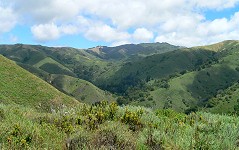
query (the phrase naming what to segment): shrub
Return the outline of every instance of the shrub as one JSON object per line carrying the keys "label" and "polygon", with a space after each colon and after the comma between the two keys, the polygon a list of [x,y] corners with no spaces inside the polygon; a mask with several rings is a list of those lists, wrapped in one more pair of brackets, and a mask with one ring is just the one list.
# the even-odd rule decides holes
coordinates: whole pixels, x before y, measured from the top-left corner
{"label": "shrub", "polygon": [[123,125],[118,122],[107,122],[103,124],[99,127],[99,128],[95,133],[93,139],[92,144],[95,145],[95,149],[102,149],[100,148],[107,149],[135,149],[136,146],[135,137],[134,137],[132,132],[128,130],[127,126]]}
{"label": "shrub", "polygon": [[167,117],[168,119],[172,119],[176,121],[183,121],[186,117],[186,115],[182,113],[179,113],[171,109],[158,109],[160,110],[156,110],[155,114],[157,114],[155,115],[161,118],[163,117]]}
{"label": "shrub", "polygon": [[90,133],[89,133],[85,131],[82,131],[78,132],[69,139],[66,142],[66,146],[68,150],[84,149],[91,149],[90,137]]}
{"label": "shrub", "polygon": [[15,124],[12,128],[11,131],[8,132],[7,139],[6,139],[8,144],[9,145],[7,145],[9,149],[16,149],[20,148],[23,149],[27,149],[29,144],[32,142],[32,135],[29,133],[24,132],[24,131],[19,124]]}
{"label": "shrub", "polygon": [[135,112],[130,111],[126,108],[125,112],[121,119],[121,123],[122,122],[129,125],[131,130],[135,131],[140,128],[142,127],[142,123],[140,121],[140,117],[142,116],[143,112],[143,110],[141,109]]}

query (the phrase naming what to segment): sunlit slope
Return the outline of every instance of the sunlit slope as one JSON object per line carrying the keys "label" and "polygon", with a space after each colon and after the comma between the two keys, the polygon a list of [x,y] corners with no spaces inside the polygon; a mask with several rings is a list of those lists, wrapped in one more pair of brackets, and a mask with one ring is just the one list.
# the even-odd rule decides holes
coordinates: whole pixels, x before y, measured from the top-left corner
{"label": "sunlit slope", "polygon": [[98,102],[103,100],[112,101],[113,99],[112,94],[111,94],[108,92],[102,90],[95,86],[91,83],[87,81],[69,76],[63,75],[52,75],[51,80],[52,85],[59,89],[65,93],[68,93],[66,94],[71,95],[77,99],[83,101],[81,102],[89,103],[93,103]]}
{"label": "sunlit slope", "polygon": [[54,107],[62,105],[62,104],[67,105],[74,105],[80,103],[73,98],[72,98],[62,93],[46,82],[35,76],[17,65],[12,61],[0,55],[0,96],[1,102],[6,103],[15,103],[27,106],[38,108],[45,110],[49,110],[52,107]]}
{"label": "sunlit slope", "polygon": [[[153,98],[154,102],[151,102],[151,106],[155,108],[159,107],[162,108],[172,108],[176,110],[182,111],[194,107],[203,107],[210,110],[214,112],[232,112],[236,111],[237,101],[237,96],[239,95],[237,83],[239,80],[239,45],[237,41],[226,41],[224,47],[215,54],[217,60],[207,64],[208,65],[202,65],[192,71],[189,71],[184,74],[179,74],[175,77],[170,78],[168,81],[168,88],[155,88],[155,90],[150,92],[150,94]],[[138,102],[138,104],[145,105],[150,102]]]}

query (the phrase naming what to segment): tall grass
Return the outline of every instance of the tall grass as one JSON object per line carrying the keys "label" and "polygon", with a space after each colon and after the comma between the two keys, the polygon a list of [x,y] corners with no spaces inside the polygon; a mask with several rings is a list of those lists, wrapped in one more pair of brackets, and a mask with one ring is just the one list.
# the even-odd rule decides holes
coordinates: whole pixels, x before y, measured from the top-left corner
{"label": "tall grass", "polygon": [[74,108],[69,108],[65,107],[58,110],[55,110],[51,113],[40,113],[33,109],[28,108],[16,105],[6,105],[0,104],[0,143],[2,149],[90,149],[178,149],[186,150],[189,149],[213,149],[222,150],[226,149],[230,150],[239,149],[239,119],[237,116],[219,115],[202,112],[192,113],[187,115],[170,110],[158,110],[154,111],[141,107],[130,106],[120,107],[114,103],[102,102],[95,105],[81,105]]}

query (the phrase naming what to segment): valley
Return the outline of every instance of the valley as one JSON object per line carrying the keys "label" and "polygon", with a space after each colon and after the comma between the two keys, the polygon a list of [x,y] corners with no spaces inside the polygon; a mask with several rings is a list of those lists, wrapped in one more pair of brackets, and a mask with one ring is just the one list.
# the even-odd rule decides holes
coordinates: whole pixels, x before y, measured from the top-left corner
{"label": "valley", "polygon": [[[0,148],[7,149],[34,149],[38,148],[47,149],[179,149],[238,149],[239,80],[239,46],[238,41],[224,41],[212,45],[188,48],[175,46],[164,43],[152,43],[136,45],[125,45],[117,47],[105,47],[97,49],[77,49],[65,47],[59,48],[36,45],[25,45],[21,44],[0,46]],[[151,47],[152,51],[146,51]]]}
{"label": "valley", "polygon": [[[188,48],[175,46],[165,43],[156,43],[123,45],[116,47],[97,47],[84,50],[83,49],[46,47],[34,45],[4,45],[0,46],[0,54],[15,61],[19,65],[25,69],[41,78],[62,92],[77,99],[78,100],[90,104],[104,100],[112,101],[116,100],[120,105],[125,104],[129,104],[154,108],[170,108],[182,112],[195,108],[203,108],[207,109],[208,102],[215,98],[217,94],[229,88],[237,83],[239,75],[238,68],[239,65],[237,56],[239,49],[237,41],[225,41],[212,45]],[[231,109],[230,112],[235,112]]]}

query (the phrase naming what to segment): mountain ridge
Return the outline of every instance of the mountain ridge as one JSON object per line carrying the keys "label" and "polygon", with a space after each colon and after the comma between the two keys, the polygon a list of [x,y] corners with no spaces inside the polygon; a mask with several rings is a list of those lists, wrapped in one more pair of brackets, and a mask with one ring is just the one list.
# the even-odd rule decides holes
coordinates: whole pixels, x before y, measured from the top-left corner
{"label": "mountain ridge", "polygon": [[[212,105],[211,101],[217,94],[219,90],[224,91],[236,82],[238,77],[239,64],[237,62],[237,53],[239,52],[238,41],[229,40],[210,45],[189,48],[173,46],[167,43],[145,43],[136,45],[132,44],[124,45],[116,47],[106,47],[105,51],[99,51],[95,50],[97,54],[92,54],[89,49],[59,48],[55,48],[40,46],[22,45],[4,46],[0,46],[0,53],[15,61],[24,68],[37,75],[63,92],[75,97],[79,100],[84,98],[86,103],[94,103],[106,99],[116,99],[119,104],[128,104],[141,105],[156,108],[172,108],[178,111],[185,111],[194,107],[206,107]],[[93,93],[93,98],[88,98],[81,89],[87,89]],[[143,46],[152,49],[148,54],[140,52],[147,49],[136,49]],[[106,50],[112,54],[122,53],[123,54],[116,58],[112,55],[107,54]],[[96,55],[103,52],[111,57],[106,58]],[[170,46],[160,53],[155,53],[155,51],[159,51],[165,46]],[[79,79],[87,80],[91,83],[88,83]],[[89,88],[84,88],[84,85],[89,85]],[[215,72],[221,75],[216,77]],[[75,83],[79,80],[81,85]],[[103,90],[99,90],[95,87],[99,87]],[[172,98],[168,98],[173,94],[170,93],[174,93]],[[130,49],[127,53],[126,47]],[[202,80],[203,77],[208,80]],[[203,90],[207,87],[207,91]],[[109,90],[113,95],[108,92]],[[234,106],[230,106],[232,109]],[[67,83],[69,81],[70,85]]]}

